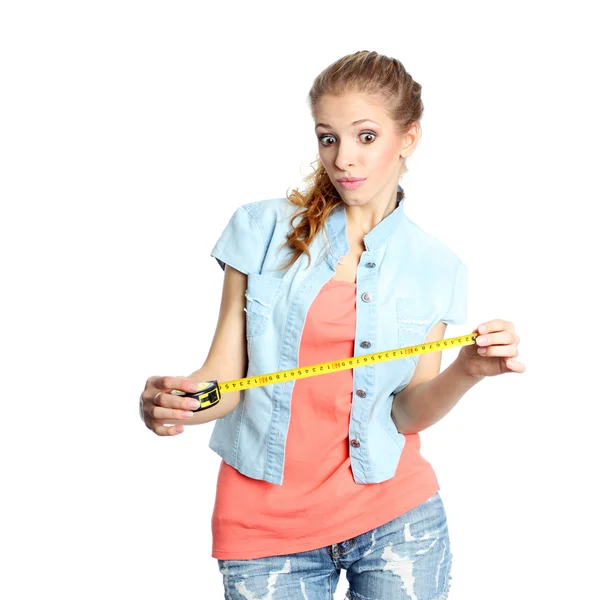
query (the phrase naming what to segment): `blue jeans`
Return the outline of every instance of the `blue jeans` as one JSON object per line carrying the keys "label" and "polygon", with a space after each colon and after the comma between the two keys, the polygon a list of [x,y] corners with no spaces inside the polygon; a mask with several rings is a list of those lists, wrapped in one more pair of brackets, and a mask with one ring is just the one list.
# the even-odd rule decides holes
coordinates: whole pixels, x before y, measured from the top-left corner
{"label": "blue jeans", "polygon": [[452,560],[445,509],[438,492],[425,502],[390,522],[358,536],[323,548],[293,554],[245,560],[217,560],[223,578],[226,600],[333,600],[341,569],[345,569],[349,587],[345,598],[356,600],[446,600],[449,592]]}

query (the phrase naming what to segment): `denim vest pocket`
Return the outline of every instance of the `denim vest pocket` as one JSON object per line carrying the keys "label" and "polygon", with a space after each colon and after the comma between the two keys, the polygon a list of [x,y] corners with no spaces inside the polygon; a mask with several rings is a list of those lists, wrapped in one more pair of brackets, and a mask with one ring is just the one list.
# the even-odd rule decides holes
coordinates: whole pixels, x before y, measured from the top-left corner
{"label": "denim vest pocket", "polygon": [[426,300],[419,298],[410,298],[398,297],[396,300],[397,322],[398,328],[398,347],[414,346],[423,343],[427,336],[427,332],[435,313],[433,306],[428,305]]}
{"label": "denim vest pocket", "polygon": [[265,332],[268,321],[271,318],[274,306],[281,293],[283,280],[269,275],[256,273],[248,273],[248,278],[247,289],[245,293],[246,301],[246,336],[251,337],[263,334]]}

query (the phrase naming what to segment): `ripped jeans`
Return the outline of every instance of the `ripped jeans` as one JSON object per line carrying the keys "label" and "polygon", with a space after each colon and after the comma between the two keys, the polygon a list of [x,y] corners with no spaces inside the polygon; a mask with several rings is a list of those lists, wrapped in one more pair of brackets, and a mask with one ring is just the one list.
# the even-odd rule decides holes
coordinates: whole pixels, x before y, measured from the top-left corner
{"label": "ripped jeans", "polygon": [[341,569],[345,569],[349,587],[345,598],[355,600],[447,600],[449,592],[452,560],[445,509],[440,496],[438,491],[434,496],[413,509],[388,523],[358,536],[323,548],[293,554],[245,560],[217,560],[223,578],[226,600],[333,600]]}

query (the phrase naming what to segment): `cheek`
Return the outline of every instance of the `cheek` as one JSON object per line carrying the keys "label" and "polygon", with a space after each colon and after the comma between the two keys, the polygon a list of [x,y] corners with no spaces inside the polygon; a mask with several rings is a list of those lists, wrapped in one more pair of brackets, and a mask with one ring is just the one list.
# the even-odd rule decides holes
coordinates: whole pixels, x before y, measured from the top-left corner
{"label": "cheek", "polygon": [[331,162],[327,155],[327,153],[322,151],[322,146],[319,147],[318,155],[320,160],[323,165],[327,165]]}
{"label": "cheek", "polygon": [[389,168],[391,163],[396,161],[397,155],[398,153],[396,147],[392,144],[381,149],[374,157],[374,163],[379,169],[385,170]]}

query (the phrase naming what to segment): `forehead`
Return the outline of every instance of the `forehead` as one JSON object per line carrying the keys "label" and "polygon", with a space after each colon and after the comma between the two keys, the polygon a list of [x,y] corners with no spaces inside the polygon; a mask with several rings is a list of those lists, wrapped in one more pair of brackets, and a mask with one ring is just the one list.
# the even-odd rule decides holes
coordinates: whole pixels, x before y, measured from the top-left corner
{"label": "forehead", "polygon": [[340,95],[334,95],[328,94],[324,95],[316,106],[314,111],[315,121],[322,121],[331,124],[346,125],[355,120],[369,118],[381,123],[383,121],[389,121],[382,98],[376,95],[356,92],[346,92]]}

